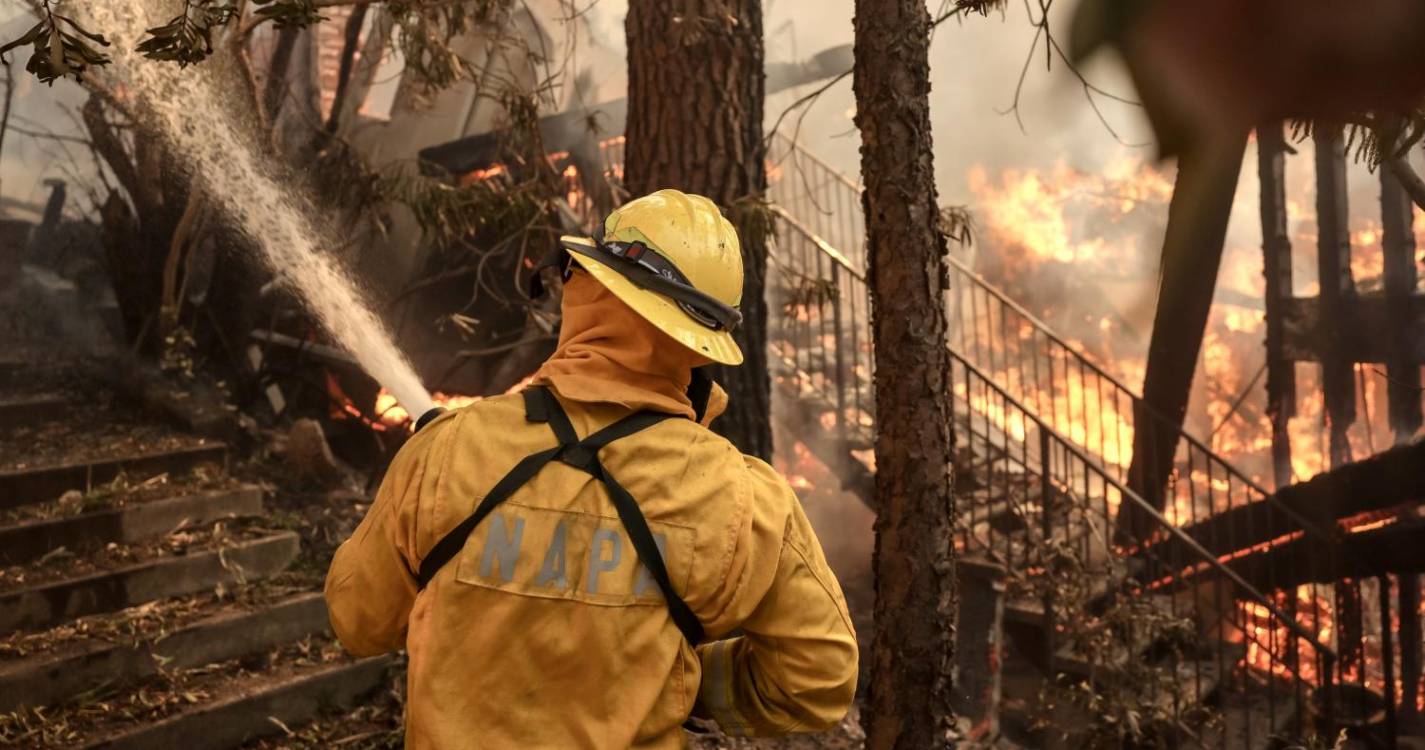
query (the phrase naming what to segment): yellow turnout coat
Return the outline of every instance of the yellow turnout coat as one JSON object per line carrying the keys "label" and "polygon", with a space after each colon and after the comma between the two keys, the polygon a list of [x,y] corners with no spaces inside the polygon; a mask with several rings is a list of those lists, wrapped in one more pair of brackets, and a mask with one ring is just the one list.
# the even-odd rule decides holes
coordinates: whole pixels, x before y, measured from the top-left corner
{"label": "yellow turnout coat", "polygon": [[[490,488],[523,457],[556,445],[548,424],[528,422],[520,395],[492,398],[443,416],[414,435],[396,457],[366,518],[335,556],[325,587],[333,629],[347,649],[358,656],[408,649],[407,745],[419,748],[675,748],[684,745],[681,726],[690,713],[713,717],[730,734],[763,735],[824,729],[842,718],[854,698],[858,649],[841,590],[825,560],[817,538],[789,485],[763,462],[743,455],[704,425],[726,404],[717,388],[704,423],[672,418],[609,445],[599,454],[605,468],[635,497],[662,550],[671,581],[707,631],[707,640],[695,649],[685,640],[631,546],[603,485],[576,468],[552,462],[474,529],[462,550],[420,591],[413,571],[441,537],[467,517]],[[575,401],[580,382],[560,379],[556,368],[549,382],[581,437],[660,399],[610,385],[607,402]],[[566,297],[566,327],[580,323]]]}

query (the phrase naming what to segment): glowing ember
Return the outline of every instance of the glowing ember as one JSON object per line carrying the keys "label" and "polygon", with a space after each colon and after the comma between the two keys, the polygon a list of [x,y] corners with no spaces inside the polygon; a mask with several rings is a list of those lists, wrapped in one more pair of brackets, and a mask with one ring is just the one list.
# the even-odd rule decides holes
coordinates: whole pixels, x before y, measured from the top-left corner
{"label": "glowing ember", "polygon": [[[411,422],[411,415],[401,406],[397,403],[395,397],[383,388],[378,393],[375,405],[375,412],[381,424],[392,427],[404,426]],[[431,397],[436,406],[448,409],[458,409],[482,400],[482,396],[452,395],[439,392],[434,392]]]}

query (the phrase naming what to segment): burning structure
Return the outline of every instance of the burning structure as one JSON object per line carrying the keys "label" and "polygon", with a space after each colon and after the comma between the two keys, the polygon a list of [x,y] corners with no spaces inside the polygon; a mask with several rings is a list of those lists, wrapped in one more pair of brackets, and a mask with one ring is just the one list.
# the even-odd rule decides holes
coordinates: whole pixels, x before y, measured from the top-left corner
{"label": "burning structure", "polygon": [[[1132,724],[1135,742],[1159,745],[1254,748],[1349,726],[1359,741],[1384,746],[1415,733],[1423,704],[1417,504],[1425,497],[1419,447],[1408,442],[1420,425],[1420,235],[1425,223],[1385,175],[1379,220],[1350,216],[1346,157],[1338,139],[1322,138],[1313,160],[1289,159],[1282,132],[1258,133],[1258,183],[1240,186],[1237,207],[1260,206],[1261,253],[1252,219],[1235,223],[1186,423],[1174,424],[1143,409],[1144,339],[1152,320],[1153,244],[1174,189],[1171,173],[1125,157],[1098,175],[1068,170],[970,173],[978,242],[950,259],[951,357],[959,504],[955,538],[965,595],[960,670],[971,737],[1010,736],[1028,745],[1113,745]],[[394,23],[384,9],[333,9],[333,22],[303,35],[267,28],[254,44],[289,51],[291,68],[263,73],[292,84],[273,136],[300,150],[303,121],[325,122],[359,153],[415,162],[449,204],[392,205],[379,253],[353,252],[352,266],[383,269],[397,326],[425,377],[456,394],[515,390],[552,345],[553,312],[512,300],[532,261],[516,234],[576,229],[622,197],[621,80],[588,80],[559,94],[539,91],[546,117],[514,100],[495,102],[473,81],[435,94],[381,72]],[[775,134],[768,162],[773,230],[768,347],[782,447],[779,462],[816,517],[865,523],[869,512],[834,507],[848,496],[869,504],[874,481],[871,319],[860,186],[801,144]],[[397,443],[410,417],[342,351],[325,345],[279,306],[265,325],[244,329],[242,343],[273,413],[320,404],[327,439],[342,449],[373,436]],[[537,85],[547,62],[529,48],[550,42],[554,4],[534,2],[515,14],[524,47],[471,35],[457,43],[497,76]],[[1157,498],[1130,479],[1138,436],[1159,432],[1171,447]],[[785,86],[824,78],[845,68],[844,49],[779,69]],[[55,697],[85,686],[56,684],[32,661],[14,671]],[[328,687],[346,673],[373,684],[373,665],[343,665],[316,676]],[[290,537],[254,527],[251,538],[295,555]],[[433,240],[429,229],[457,214],[479,218]],[[542,181],[554,201],[525,200],[528,181]],[[311,599],[280,604],[299,608],[302,633],[312,620]],[[1119,521],[1126,508],[1147,520],[1126,532]],[[63,623],[70,613],[47,611],[30,625]],[[457,406],[479,397],[436,393],[435,401]],[[597,38],[578,18],[571,33],[583,44]],[[18,468],[0,481],[27,482]],[[56,551],[36,548],[26,564]]]}

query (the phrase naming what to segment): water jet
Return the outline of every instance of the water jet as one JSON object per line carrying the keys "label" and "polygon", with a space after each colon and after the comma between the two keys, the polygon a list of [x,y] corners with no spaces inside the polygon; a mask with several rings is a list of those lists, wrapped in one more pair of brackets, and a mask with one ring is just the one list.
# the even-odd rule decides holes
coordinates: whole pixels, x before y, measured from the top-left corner
{"label": "water jet", "polygon": [[250,141],[217,85],[223,73],[217,58],[190,69],[141,57],[134,47],[147,26],[153,3],[143,0],[112,0],[85,8],[96,26],[112,33],[117,40],[112,49],[113,62],[103,74],[133,93],[147,116],[190,171],[195,183],[216,202],[233,227],[247,235],[270,270],[286,282],[344,350],[348,351],[373,378],[382,383],[411,414],[420,415],[432,409],[432,400],[407,360],[396,347],[382,322],[364,302],[351,278],[336,259],[321,249],[338,245],[327,230],[304,210],[290,188],[275,176],[276,170]]}

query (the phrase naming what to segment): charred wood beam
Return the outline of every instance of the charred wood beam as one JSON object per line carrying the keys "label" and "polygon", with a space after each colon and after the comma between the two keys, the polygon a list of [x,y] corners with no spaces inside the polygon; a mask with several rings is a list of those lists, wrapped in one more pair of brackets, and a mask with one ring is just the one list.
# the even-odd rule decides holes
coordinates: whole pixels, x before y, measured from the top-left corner
{"label": "charred wood beam", "polygon": [[1422,677],[1422,632],[1420,613],[1421,601],[1421,575],[1401,574],[1399,578],[1399,610],[1401,614],[1399,635],[1401,654],[1401,702],[1404,716],[1413,716],[1418,713],[1417,704]]}
{"label": "charred wood beam", "polygon": [[1260,589],[1274,586],[1285,590],[1306,583],[1338,583],[1344,578],[1354,581],[1393,573],[1418,574],[1425,571],[1425,519],[1410,518],[1376,529],[1342,536],[1337,546],[1337,565],[1323,553],[1318,542],[1303,537],[1234,559],[1226,564],[1254,586]]}
{"label": "charred wood beam", "polygon": [[1284,305],[1292,296],[1292,248],[1288,226],[1285,184],[1285,157],[1287,149],[1281,122],[1258,127],[1258,163],[1265,285],[1268,415],[1272,428],[1272,452],[1275,487],[1290,485],[1292,476],[1290,439],[1287,429],[1289,419],[1295,415],[1296,388],[1294,364],[1285,354],[1284,329]]}
{"label": "charred wood beam", "polygon": [[[1425,332],[1425,323],[1411,318],[1412,295],[1417,285],[1416,245],[1413,227],[1414,206],[1398,172],[1381,169],[1381,189],[1383,237],[1382,243],[1385,304],[1388,316],[1394,325],[1384,329],[1390,338],[1386,364],[1388,416],[1397,444],[1406,442],[1422,425],[1422,397],[1420,389],[1420,361],[1417,339]],[[1421,657],[1420,575],[1403,573],[1398,576],[1398,605],[1402,713],[1411,718],[1416,712],[1418,690],[1425,667]],[[1425,184],[1421,184],[1421,199],[1425,202]]]}
{"label": "charred wood beam", "polygon": [[[1177,447],[1211,305],[1232,206],[1248,136],[1245,132],[1201,144],[1181,155],[1162,253],[1159,291],[1144,380],[1142,399],[1134,404],[1134,455],[1128,472],[1129,486],[1157,508],[1163,508],[1165,486],[1173,472],[1173,457]],[[1152,521],[1130,504],[1119,518],[1120,538],[1145,538],[1153,527]]]}
{"label": "charred wood beam", "polygon": [[287,335],[259,329],[250,332],[250,338],[255,341],[287,348],[305,356],[309,356],[325,365],[334,366],[359,368],[359,364],[349,353],[334,347],[297,338]]}
{"label": "charred wood beam", "polygon": [[1417,292],[1408,293],[1394,302],[1400,309],[1394,309],[1383,292],[1356,293],[1336,311],[1335,318],[1323,318],[1322,305],[1318,298],[1291,298],[1282,303],[1282,354],[1289,361],[1320,362],[1331,341],[1321,333],[1328,321],[1350,334],[1341,342],[1342,354],[1353,362],[1389,363],[1393,351],[1399,351],[1401,347],[1416,364],[1425,363],[1425,296]]}
{"label": "charred wood beam", "polygon": [[[1365,512],[1383,510],[1425,500],[1425,440],[1398,446],[1369,458],[1330,470],[1308,481],[1280,489],[1271,498],[1229,510],[1200,523],[1182,528],[1184,533],[1220,558],[1236,555],[1268,542],[1288,536],[1299,529],[1299,524],[1282,511],[1282,507],[1289,509],[1317,529],[1327,531],[1337,527],[1339,521]],[[1175,537],[1153,545],[1140,554],[1161,560],[1191,560],[1191,550]],[[1315,546],[1317,554],[1326,558],[1318,535],[1309,535],[1304,543]]]}
{"label": "charred wood beam", "polygon": [[1322,384],[1330,435],[1329,441],[1330,463],[1333,468],[1351,461],[1347,429],[1356,418],[1355,403],[1354,360],[1350,357],[1348,340],[1354,336],[1355,330],[1342,324],[1355,292],[1350,263],[1349,213],[1345,145],[1340,127],[1318,124],[1313,137],[1315,150],[1318,230],[1318,274],[1321,290],[1319,298],[1320,313],[1316,335],[1323,344],[1321,353]]}
{"label": "charred wood beam", "polygon": [[1417,284],[1416,245],[1413,227],[1413,205],[1399,181],[1391,171],[1381,169],[1383,277],[1386,315],[1392,324],[1383,329],[1388,345],[1386,360],[1388,412],[1396,443],[1406,442],[1422,425],[1419,342],[1415,339],[1425,338],[1425,321],[1412,320],[1412,296]]}

